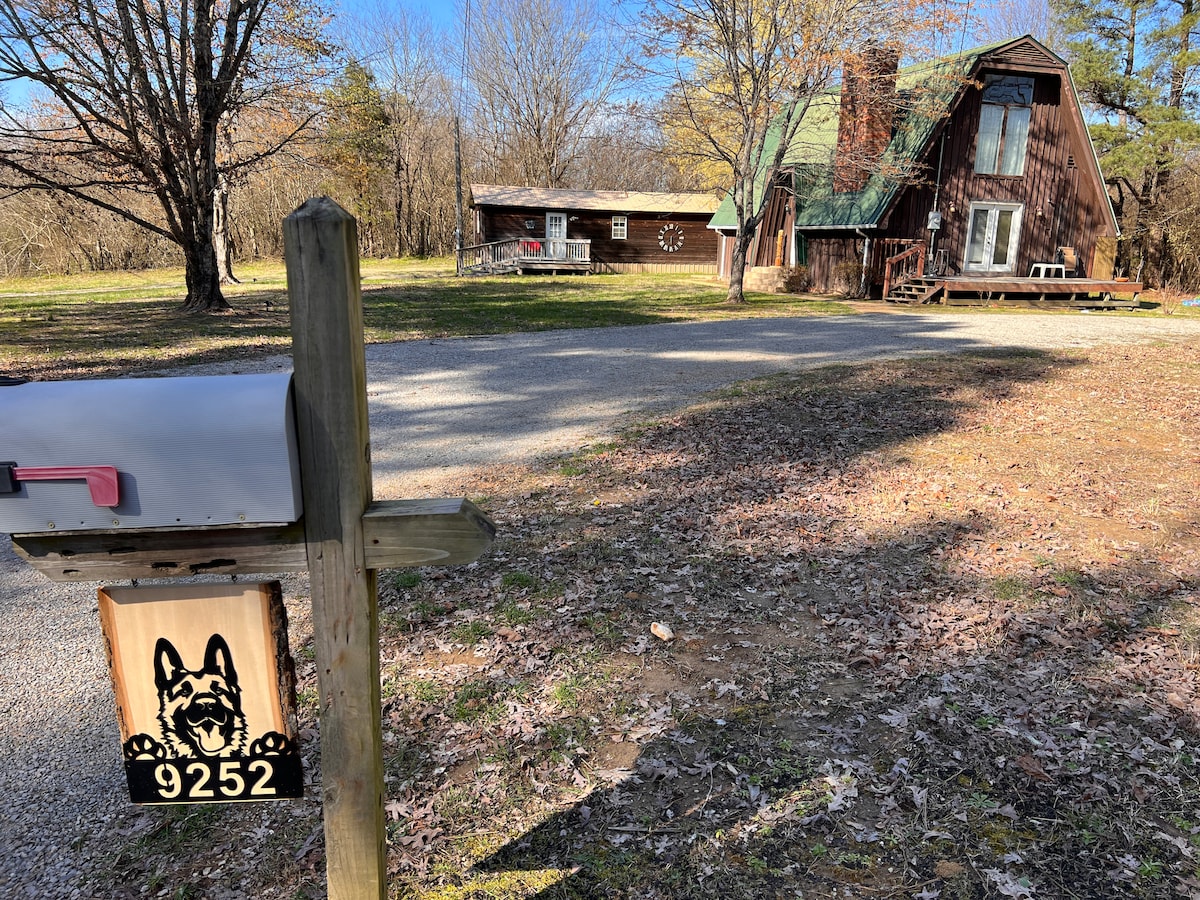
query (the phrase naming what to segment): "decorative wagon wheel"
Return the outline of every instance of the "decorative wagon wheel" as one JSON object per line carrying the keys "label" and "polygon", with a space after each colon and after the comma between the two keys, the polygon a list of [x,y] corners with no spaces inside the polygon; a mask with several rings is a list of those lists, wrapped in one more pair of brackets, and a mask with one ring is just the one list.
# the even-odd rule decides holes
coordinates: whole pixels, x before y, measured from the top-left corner
{"label": "decorative wagon wheel", "polygon": [[683,228],[678,224],[668,222],[660,230],[658,234],[658,241],[660,248],[666,252],[671,253],[678,251],[683,247],[685,236]]}

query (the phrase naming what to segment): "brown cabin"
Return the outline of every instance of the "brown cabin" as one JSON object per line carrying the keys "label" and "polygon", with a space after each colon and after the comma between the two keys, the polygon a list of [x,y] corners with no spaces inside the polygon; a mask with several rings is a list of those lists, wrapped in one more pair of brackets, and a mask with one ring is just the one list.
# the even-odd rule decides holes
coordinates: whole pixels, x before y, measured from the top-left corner
{"label": "brown cabin", "polygon": [[720,201],[709,194],[570,190],[472,184],[471,188],[474,219],[474,244],[459,252],[460,273],[535,272],[716,272],[717,235],[707,226]]}
{"label": "brown cabin", "polygon": [[[899,70],[894,52],[869,47],[845,68],[841,87],[812,102],[779,169],[762,173],[758,189],[767,191],[765,213],[747,259],[747,288],[772,268],[805,266],[810,287],[821,292],[863,293],[901,302],[987,302],[1108,306],[1132,304],[1141,286],[1117,280],[1113,270],[1118,229],[1067,64],[1030,35]],[[723,237],[718,272],[728,278],[736,222],[728,199],[709,224]]]}

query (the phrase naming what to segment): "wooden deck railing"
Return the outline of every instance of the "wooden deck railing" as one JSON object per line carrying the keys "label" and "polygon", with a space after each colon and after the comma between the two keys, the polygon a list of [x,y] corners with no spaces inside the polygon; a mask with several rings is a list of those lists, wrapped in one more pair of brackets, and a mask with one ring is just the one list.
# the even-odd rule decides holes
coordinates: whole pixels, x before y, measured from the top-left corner
{"label": "wooden deck railing", "polygon": [[486,243],[463,248],[457,252],[458,273],[503,268],[518,268],[522,262],[542,263],[560,261],[571,263],[590,263],[590,240],[570,239],[521,238]]}
{"label": "wooden deck railing", "polygon": [[514,239],[464,247],[457,251],[457,272],[461,274],[466,271],[487,269],[507,262],[516,257],[518,248],[522,241]]}
{"label": "wooden deck railing", "polygon": [[908,248],[886,258],[885,262],[883,288],[882,296],[886,298],[890,295],[892,288],[923,275],[925,263],[925,243],[919,242],[912,242]]}
{"label": "wooden deck railing", "polygon": [[568,239],[537,239],[522,241],[519,253],[521,260],[565,260],[575,262],[590,262],[590,240]]}

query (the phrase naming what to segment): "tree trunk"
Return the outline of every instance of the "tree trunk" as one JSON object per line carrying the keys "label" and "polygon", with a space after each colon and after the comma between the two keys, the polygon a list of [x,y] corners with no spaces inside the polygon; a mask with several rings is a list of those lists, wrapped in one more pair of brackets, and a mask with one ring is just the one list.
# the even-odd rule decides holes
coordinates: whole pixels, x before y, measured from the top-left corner
{"label": "tree trunk", "polygon": [[397,189],[393,206],[393,224],[394,256],[400,259],[404,254],[405,244],[403,230],[403,222],[404,206],[401,194]]}
{"label": "tree trunk", "polygon": [[1157,253],[1158,248],[1152,234],[1152,229],[1157,198],[1157,187],[1161,178],[1165,182],[1167,173],[1162,168],[1152,167],[1146,170],[1139,188],[1131,243],[1130,278],[1140,278],[1151,286],[1161,286],[1163,275],[1161,263]]}
{"label": "tree trunk", "polygon": [[416,204],[412,184],[410,179],[405,188],[404,232],[406,236],[408,252],[411,252],[415,242],[414,237],[415,226],[414,225],[414,209]]}
{"label": "tree trunk", "polygon": [[222,293],[216,254],[210,231],[202,233],[191,245],[183,247],[185,259],[185,276],[187,292],[184,308],[190,311],[207,312],[227,310],[231,308]]}
{"label": "tree trunk", "polygon": [[399,258],[404,256],[411,244],[411,234],[405,230],[405,216],[409,214],[410,198],[406,196],[406,188],[409,178],[405,157],[400,148],[393,148],[392,169],[392,178],[395,256]]}
{"label": "tree trunk", "polygon": [[218,176],[217,186],[214,196],[213,223],[213,237],[218,275],[221,284],[240,283],[232,271],[232,257],[233,253],[232,240],[228,219],[229,192],[225,176]]}
{"label": "tree trunk", "polygon": [[734,240],[734,248],[731,263],[729,288],[726,300],[727,303],[745,303],[743,288],[744,277],[749,248],[753,238],[753,230],[736,233]]}

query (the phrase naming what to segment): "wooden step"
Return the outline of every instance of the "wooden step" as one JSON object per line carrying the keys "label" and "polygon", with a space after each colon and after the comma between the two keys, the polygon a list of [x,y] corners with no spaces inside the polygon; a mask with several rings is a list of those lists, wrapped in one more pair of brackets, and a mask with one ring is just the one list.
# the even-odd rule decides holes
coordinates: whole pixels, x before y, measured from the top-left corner
{"label": "wooden step", "polygon": [[941,285],[936,279],[921,277],[912,279],[894,287],[886,300],[893,302],[915,304],[929,303],[941,289]]}

